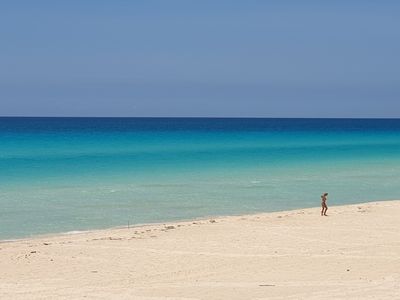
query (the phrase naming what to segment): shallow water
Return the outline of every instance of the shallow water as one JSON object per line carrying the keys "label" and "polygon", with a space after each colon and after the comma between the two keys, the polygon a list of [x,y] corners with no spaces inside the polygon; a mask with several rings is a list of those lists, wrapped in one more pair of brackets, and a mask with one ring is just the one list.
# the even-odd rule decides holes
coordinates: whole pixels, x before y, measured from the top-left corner
{"label": "shallow water", "polygon": [[371,200],[397,199],[400,174],[400,120],[300,119],[193,119],[177,118],[167,119],[145,118],[0,118],[0,238],[14,238],[40,234],[109,227],[127,224],[157,222],[213,215],[236,214],[317,206],[321,192],[329,191],[329,204],[343,204]]}

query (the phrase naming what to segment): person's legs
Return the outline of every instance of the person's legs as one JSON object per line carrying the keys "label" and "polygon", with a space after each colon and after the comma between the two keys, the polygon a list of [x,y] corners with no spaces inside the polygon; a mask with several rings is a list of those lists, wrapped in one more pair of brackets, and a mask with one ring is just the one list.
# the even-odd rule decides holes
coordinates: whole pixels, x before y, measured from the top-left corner
{"label": "person's legs", "polygon": [[328,216],[327,215],[326,213],[328,208],[327,205],[325,205],[324,210],[324,216]]}

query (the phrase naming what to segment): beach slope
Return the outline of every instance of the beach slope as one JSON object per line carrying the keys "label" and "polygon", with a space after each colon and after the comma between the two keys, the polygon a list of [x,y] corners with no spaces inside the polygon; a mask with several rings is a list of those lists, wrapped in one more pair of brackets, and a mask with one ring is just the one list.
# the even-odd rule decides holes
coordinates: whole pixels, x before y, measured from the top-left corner
{"label": "beach slope", "polygon": [[54,236],[0,243],[0,299],[7,299],[224,299],[400,299],[400,201],[385,201],[353,205],[330,207],[327,218],[319,216],[320,208],[303,209],[292,211],[228,217],[87,232],[78,234]]}

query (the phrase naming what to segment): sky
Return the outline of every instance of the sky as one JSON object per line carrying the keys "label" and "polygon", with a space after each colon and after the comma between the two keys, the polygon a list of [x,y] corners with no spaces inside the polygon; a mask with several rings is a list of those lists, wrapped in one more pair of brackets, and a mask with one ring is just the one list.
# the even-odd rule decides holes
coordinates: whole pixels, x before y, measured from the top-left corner
{"label": "sky", "polygon": [[103,0],[35,1],[5,0],[0,2],[0,116],[74,116],[147,117],[349,117],[400,118],[400,1],[362,1],[350,0],[325,1],[197,0],[141,0]]}

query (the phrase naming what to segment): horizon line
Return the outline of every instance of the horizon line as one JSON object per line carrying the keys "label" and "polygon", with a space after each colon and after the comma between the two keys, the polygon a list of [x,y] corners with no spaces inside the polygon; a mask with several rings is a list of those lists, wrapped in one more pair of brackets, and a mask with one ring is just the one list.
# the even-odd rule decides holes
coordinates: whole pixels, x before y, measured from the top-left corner
{"label": "horizon line", "polygon": [[368,119],[383,120],[396,120],[400,119],[400,117],[322,117],[275,117],[243,116],[182,116],[22,116],[18,115],[12,116],[1,116],[0,114],[0,118],[46,118],[51,119],[60,118],[71,119],[75,118],[86,119],[96,119],[94,118],[103,119],[344,119],[357,119],[364,120]]}

